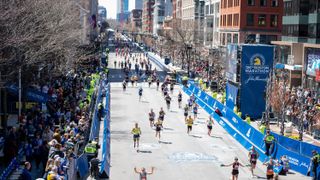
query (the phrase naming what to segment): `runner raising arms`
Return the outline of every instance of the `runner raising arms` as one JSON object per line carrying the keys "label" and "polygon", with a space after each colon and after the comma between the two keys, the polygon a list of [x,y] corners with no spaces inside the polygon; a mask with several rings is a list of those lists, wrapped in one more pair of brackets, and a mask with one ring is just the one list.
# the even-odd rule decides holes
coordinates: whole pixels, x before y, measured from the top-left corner
{"label": "runner raising arms", "polygon": [[135,173],[139,174],[140,175],[139,180],[147,180],[147,175],[149,175],[153,174],[155,168],[153,167],[152,167],[150,172],[147,172],[145,168],[141,168],[141,170],[139,170],[135,167],[134,169]]}
{"label": "runner raising arms", "polygon": [[134,145],[134,149],[135,147],[139,148],[139,141],[141,133],[140,126],[139,128],[138,123],[135,123],[135,127],[133,128],[131,132],[133,135]]}
{"label": "runner raising arms", "polygon": [[248,154],[249,160],[251,167],[252,178],[253,176],[254,178],[254,174],[253,170],[254,170],[256,166],[257,160],[259,158],[259,154],[258,153],[255,149],[253,145],[250,149],[249,153]]}
{"label": "runner raising arms", "polygon": [[153,109],[151,109],[151,112],[150,110],[149,115],[150,127],[153,127],[154,126],[155,112],[154,114]]}
{"label": "runner raising arms", "polygon": [[178,98],[178,103],[180,109],[181,107],[182,95],[181,91],[179,91]]}
{"label": "runner raising arms", "polygon": [[239,161],[238,163],[238,159],[236,156],[234,159],[234,162],[228,165],[223,165],[223,164],[220,166],[226,166],[224,167],[232,166],[232,180],[238,180],[239,170],[239,166],[244,167]]}
{"label": "runner raising arms", "polygon": [[155,138],[156,137],[157,139],[157,136],[160,143],[161,134],[160,133],[163,127],[162,123],[164,122],[162,121],[161,121],[159,118],[155,124],[156,130]]}
{"label": "runner raising arms", "polygon": [[208,135],[211,136],[212,127],[214,123],[214,122],[211,116],[209,116],[209,119],[207,121]]}

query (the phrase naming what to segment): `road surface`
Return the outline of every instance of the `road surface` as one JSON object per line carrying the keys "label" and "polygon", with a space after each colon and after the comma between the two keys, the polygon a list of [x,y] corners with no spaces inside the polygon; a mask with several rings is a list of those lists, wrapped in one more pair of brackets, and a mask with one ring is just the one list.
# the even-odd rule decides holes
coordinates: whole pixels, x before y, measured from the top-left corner
{"label": "road surface", "polygon": [[[155,167],[155,172],[147,178],[151,180],[210,180],[215,179],[220,180],[229,179],[231,176],[231,167],[221,167],[220,164],[227,164],[233,162],[234,157],[238,157],[240,162],[245,165],[248,164],[247,153],[249,152],[245,149],[216,123],[213,127],[213,132],[211,138],[207,134],[206,121],[209,115],[204,110],[200,108],[198,117],[194,123],[193,130],[189,136],[186,132],[187,128],[184,122],[183,110],[178,108],[177,99],[177,94],[180,89],[177,85],[172,96],[171,110],[167,111],[164,99],[160,91],[157,91],[154,84],[150,89],[146,83],[141,83],[137,86],[142,86],[144,90],[142,99],[139,103],[138,96],[138,88],[129,85],[126,92],[123,92],[121,83],[111,83],[111,165],[110,180],[130,180],[139,179],[139,175],[134,172],[134,167],[145,167],[148,171],[151,167]],[[155,130],[149,126],[148,113],[152,107],[157,117],[161,106],[164,108],[166,113],[164,121],[164,129],[161,133],[162,136],[160,144],[155,137]],[[136,122],[139,123],[142,132],[140,140],[140,152],[134,150],[131,130]],[[257,178],[251,178],[251,174],[248,167],[240,167],[239,179],[259,179]],[[281,176],[280,179],[297,180],[310,179],[299,174],[291,174],[286,177]],[[264,179],[265,175],[266,167],[259,162],[256,171],[257,175]],[[183,93],[183,102],[186,103],[188,97]],[[115,59],[114,55],[111,54],[111,60]],[[111,61],[110,65],[114,65]]]}

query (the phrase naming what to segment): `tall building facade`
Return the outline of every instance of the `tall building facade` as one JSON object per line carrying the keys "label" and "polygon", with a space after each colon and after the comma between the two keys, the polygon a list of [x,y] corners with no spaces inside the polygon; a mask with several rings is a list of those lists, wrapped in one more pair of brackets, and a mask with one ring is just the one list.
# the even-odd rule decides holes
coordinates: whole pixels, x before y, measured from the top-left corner
{"label": "tall building facade", "polygon": [[172,2],[173,4],[172,0],[165,0],[165,17],[170,16],[172,16],[173,6]]}
{"label": "tall building facade", "polygon": [[219,14],[220,8],[220,0],[206,0],[205,5],[205,20],[204,39],[204,45],[208,47],[218,47],[220,44],[219,39],[220,41],[219,32],[219,28],[220,12]]}
{"label": "tall building facade", "polygon": [[141,9],[142,11],[143,7],[143,0],[135,0],[135,9]]}
{"label": "tall building facade", "polygon": [[161,29],[162,28],[165,16],[165,0],[155,0],[155,3],[153,9],[153,29],[152,33],[156,35],[157,34],[158,34]]}
{"label": "tall building facade", "polygon": [[133,9],[131,12],[130,21],[131,19],[132,31],[135,32],[140,32],[142,29],[142,9]]}
{"label": "tall building facade", "polygon": [[105,7],[101,6],[99,6],[98,9],[98,21],[105,21],[107,18],[107,11]]}
{"label": "tall building facade", "polygon": [[130,17],[129,6],[129,0],[117,0],[117,21],[121,23],[122,22],[126,21]]}
{"label": "tall building facade", "polygon": [[143,0],[143,5],[142,22],[142,31],[145,33],[152,33],[153,31],[153,12],[154,8],[155,0]]}
{"label": "tall building facade", "polygon": [[172,0],[172,15],[173,19],[181,19],[182,15],[182,0]]}
{"label": "tall building facade", "polygon": [[320,94],[320,21],[320,4],[319,0],[284,0],[284,14],[282,18],[283,25],[281,41],[273,41],[272,44],[277,45],[277,58],[278,63],[284,64],[284,71],[289,74],[289,86],[301,86],[313,89],[317,89]]}
{"label": "tall building facade", "polygon": [[272,41],[280,39],[282,27],[283,4],[283,0],[221,0],[220,7],[220,41],[221,45],[225,46],[229,43],[253,43],[255,42],[268,44]]}
{"label": "tall building facade", "polygon": [[203,43],[204,23],[204,19],[205,15],[204,13],[205,1],[203,0],[183,0],[182,3],[182,18],[181,16],[182,23],[187,22],[192,24],[194,31],[193,39],[194,43]]}

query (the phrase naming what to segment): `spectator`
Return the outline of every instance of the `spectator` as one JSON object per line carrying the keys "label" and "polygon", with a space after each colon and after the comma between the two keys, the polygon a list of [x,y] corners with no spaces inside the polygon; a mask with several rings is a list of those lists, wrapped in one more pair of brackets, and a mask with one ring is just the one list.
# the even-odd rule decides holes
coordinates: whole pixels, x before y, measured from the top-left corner
{"label": "spectator", "polygon": [[25,162],[24,167],[21,178],[23,180],[32,180],[32,177],[30,172],[31,166],[30,162]]}

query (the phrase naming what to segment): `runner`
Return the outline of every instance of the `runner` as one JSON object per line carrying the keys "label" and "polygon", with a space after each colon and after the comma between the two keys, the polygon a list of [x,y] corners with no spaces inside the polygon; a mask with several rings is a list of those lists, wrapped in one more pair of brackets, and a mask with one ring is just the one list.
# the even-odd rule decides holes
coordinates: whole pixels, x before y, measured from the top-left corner
{"label": "runner", "polygon": [[182,95],[181,91],[179,91],[178,98],[178,103],[180,109],[181,107]]}
{"label": "runner", "polygon": [[197,118],[198,110],[198,105],[196,103],[193,108],[194,118],[195,120]]}
{"label": "runner", "polygon": [[150,127],[152,128],[154,126],[155,112],[154,114],[153,109],[151,109],[150,113],[149,111],[149,115]]}
{"label": "runner", "polygon": [[151,76],[149,76],[147,82],[148,80],[149,89],[152,83],[152,79]]}
{"label": "runner", "polygon": [[160,83],[160,81],[158,77],[156,80],[157,87],[157,91],[158,91]]}
{"label": "runner", "polygon": [[138,127],[138,123],[135,123],[135,127],[133,128],[131,132],[133,135],[134,145],[134,149],[135,147],[139,148],[139,141],[141,133],[140,127]]}
{"label": "runner", "polygon": [[214,122],[211,116],[209,116],[209,119],[207,121],[208,135],[211,136],[212,127],[214,124]]}
{"label": "runner", "polygon": [[172,95],[173,93],[174,87],[174,83],[172,81],[170,85],[170,91]]}
{"label": "runner", "polygon": [[133,75],[132,75],[130,79],[131,80],[132,88],[134,85],[135,79]]}
{"label": "runner", "polygon": [[151,172],[147,172],[145,168],[141,168],[141,170],[139,170],[135,167],[134,169],[135,173],[139,174],[140,175],[139,180],[147,180],[147,175],[149,175],[153,174],[155,168],[153,167],[151,168]]}
{"label": "runner", "polygon": [[170,110],[170,106],[171,98],[168,93],[167,96],[165,98],[166,103],[167,107],[167,110]]}
{"label": "runner", "polygon": [[191,111],[193,104],[193,100],[192,102],[191,96],[188,100],[188,106]]}
{"label": "runner", "polygon": [[189,107],[188,107],[187,103],[186,106],[184,108],[184,112],[185,122],[187,120]]}
{"label": "runner", "polygon": [[159,119],[162,121],[164,121],[165,111],[164,113],[162,106],[159,112]]}
{"label": "runner", "polygon": [[156,129],[156,133],[155,137],[157,138],[157,136],[160,143],[161,134],[160,136],[160,133],[163,127],[162,123],[163,125],[163,120],[162,122],[159,118],[155,124]]}
{"label": "runner", "polygon": [[114,68],[116,68],[117,63],[118,62],[114,61]]}
{"label": "runner", "polygon": [[126,91],[126,86],[127,84],[125,80],[123,80],[122,85],[123,87],[123,91]]}
{"label": "runner", "polygon": [[268,180],[272,180],[274,177],[274,169],[273,171],[275,164],[276,166],[276,162],[271,158],[270,157],[269,161],[263,163],[263,165],[266,165],[267,167],[266,175],[267,179]]}
{"label": "runner", "polygon": [[193,121],[194,121],[191,116],[190,114],[189,116],[186,120],[187,128],[187,133],[189,134],[192,130]]}
{"label": "runner", "polygon": [[141,101],[142,95],[143,90],[141,86],[139,89],[139,101]]}
{"label": "runner", "polygon": [[252,178],[255,177],[253,170],[254,170],[256,166],[257,160],[259,158],[259,154],[258,153],[255,149],[253,145],[250,149],[250,150],[248,154],[249,160],[251,167]]}
{"label": "runner", "polygon": [[232,180],[236,180],[238,179],[239,171],[239,166],[244,167],[241,163],[238,162],[238,158],[236,156],[234,159],[234,162],[228,165],[221,164],[223,165],[220,165],[226,167],[232,166]]}

